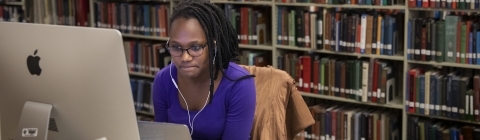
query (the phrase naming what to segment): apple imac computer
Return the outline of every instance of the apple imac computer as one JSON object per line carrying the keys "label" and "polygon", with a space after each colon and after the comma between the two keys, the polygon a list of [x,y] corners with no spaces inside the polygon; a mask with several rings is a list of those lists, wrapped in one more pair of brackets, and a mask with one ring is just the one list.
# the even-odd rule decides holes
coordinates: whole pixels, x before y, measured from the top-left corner
{"label": "apple imac computer", "polygon": [[137,121],[133,100],[126,60],[121,34],[117,30],[82,27],[48,25],[24,23],[0,22],[0,128],[2,140],[43,140],[47,139],[62,140],[95,140],[99,139],[114,140],[138,140],[144,136],[153,136],[149,133],[141,133],[144,127],[165,139],[190,139],[188,128],[184,125],[178,125],[163,123],[150,123]]}

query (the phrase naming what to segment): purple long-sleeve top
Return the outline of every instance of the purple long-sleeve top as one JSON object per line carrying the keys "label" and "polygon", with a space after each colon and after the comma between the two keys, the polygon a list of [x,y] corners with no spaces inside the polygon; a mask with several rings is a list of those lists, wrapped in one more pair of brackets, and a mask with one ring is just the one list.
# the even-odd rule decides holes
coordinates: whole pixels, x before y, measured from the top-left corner
{"label": "purple long-sleeve top", "polygon": [[[223,76],[219,85],[213,96],[211,104],[207,104],[203,110],[197,116],[194,121],[192,139],[197,140],[204,139],[215,140],[219,139],[230,140],[243,140],[250,139],[250,133],[252,128],[254,116],[256,100],[256,95],[254,79],[250,77],[237,81],[232,81]],[[168,122],[172,123],[185,124],[192,130],[188,122],[187,110],[181,107],[177,89],[171,80],[170,73],[170,66],[173,79],[178,83],[177,76],[177,70],[175,66],[169,65],[157,73],[155,77],[153,91],[153,102],[156,122]],[[224,75],[228,76],[230,79],[234,79],[251,74],[237,64],[229,62],[229,68],[224,71]],[[192,119],[198,111],[190,111],[190,118]]]}

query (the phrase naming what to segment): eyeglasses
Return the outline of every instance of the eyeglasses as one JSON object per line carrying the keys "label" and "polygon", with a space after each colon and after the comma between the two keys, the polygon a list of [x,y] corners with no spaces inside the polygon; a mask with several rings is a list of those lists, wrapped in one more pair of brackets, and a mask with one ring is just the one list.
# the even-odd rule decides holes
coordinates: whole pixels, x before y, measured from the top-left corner
{"label": "eyeglasses", "polygon": [[187,51],[188,54],[193,57],[197,57],[202,55],[204,51],[204,49],[207,45],[208,44],[200,45],[194,45],[187,49],[182,49],[181,46],[175,45],[170,45],[168,41],[167,41],[166,45],[167,49],[170,53],[173,56],[178,57],[182,56],[184,51]]}

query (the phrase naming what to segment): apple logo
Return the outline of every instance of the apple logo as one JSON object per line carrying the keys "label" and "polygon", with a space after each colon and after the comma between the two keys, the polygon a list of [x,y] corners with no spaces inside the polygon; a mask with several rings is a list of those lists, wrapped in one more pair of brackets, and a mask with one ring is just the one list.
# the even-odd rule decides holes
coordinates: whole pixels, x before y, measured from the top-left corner
{"label": "apple logo", "polygon": [[34,56],[36,55],[38,50],[35,50],[34,55],[29,55],[27,59],[27,66],[29,71],[31,75],[37,75],[39,76],[41,74],[42,70],[40,66],[39,65],[40,57],[38,56]]}

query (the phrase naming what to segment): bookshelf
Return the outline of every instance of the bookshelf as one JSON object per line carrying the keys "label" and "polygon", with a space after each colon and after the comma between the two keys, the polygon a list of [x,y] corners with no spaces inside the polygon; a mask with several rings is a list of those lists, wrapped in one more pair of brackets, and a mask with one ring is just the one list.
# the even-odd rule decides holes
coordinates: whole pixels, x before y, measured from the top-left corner
{"label": "bookshelf", "polygon": [[14,1],[6,1],[6,3],[5,1],[6,5],[15,5],[20,6],[24,4],[22,2]]}
{"label": "bookshelf", "polygon": [[[462,36],[466,43],[457,45],[467,47],[452,51],[463,56],[454,61],[446,61],[445,43],[449,38],[435,38],[434,28],[429,29],[425,27],[438,27],[437,21],[431,21],[425,25],[413,27],[417,18],[439,18],[444,22],[447,14],[454,12],[471,14],[473,18],[459,18],[457,22],[476,20],[471,23],[478,23],[475,13],[480,9],[478,1],[455,0],[451,1],[399,1],[362,1],[366,4],[358,4],[361,0],[299,0],[295,0],[243,1],[211,0],[225,10],[230,20],[239,31],[241,63],[251,64],[252,59],[258,65],[269,65],[287,71],[296,81],[303,97],[359,105],[398,111],[400,129],[396,132],[404,140],[411,139],[412,135],[425,135],[427,132],[415,133],[411,131],[429,128],[436,128],[444,134],[450,131],[455,133],[458,129],[434,127],[418,120],[449,122],[476,125],[475,132],[479,133],[480,117],[478,113],[480,105],[480,96],[473,86],[478,84],[474,81],[480,67],[475,59],[480,58],[480,50],[471,45],[477,42]],[[131,78],[146,81],[153,81],[154,73],[167,63],[169,58],[163,54],[152,55],[142,58],[143,54],[130,54],[138,46],[151,46],[140,50],[145,53],[162,52],[162,44],[168,40],[168,31],[164,22],[178,1],[174,0],[115,0],[129,4],[109,5],[107,0],[63,0],[57,2],[80,2],[80,6],[69,6],[78,10],[62,16],[47,16],[53,11],[33,15],[32,9],[39,10],[45,3],[29,0],[5,2],[2,6],[21,6],[27,23],[54,24],[70,26],[83,26],[97,28],[115,28],[120,29],[126,43],[127,54]],[[127,14],[121,7],[118,13],[122,16],[112,17],[99,10],[111,9],[119,6],[136,7],[130,5],[142,5],[164,16],[155,16],[151,22],[159,25],[140,28],[128,28],[121,24],[110,26],[107,22],[111,18],[123,23]],[[456,76],[459,84],[462,78],[470,76],[471,80],[466,80],[470,85],[463,89],[439,84],[450,74],[450,71],[463,71]],[[263,18],[261,22],[252,18],[254,22],[263,26],[248,25],[241,27],[239,21],[252,19],[238,19],[242,13],[242,6],[247,12],[254,11],[250,16],[257,17],[260,12]],[[443,115],[442,112],[452,112],[451,107],[461,107],[466,115],[474,118],[464,119]],[[146,102],[147,106],[136,114],[152,118],[153,114]],[[465,101],[469,104],[463,106],[463,102],[446,103],[443,98]],[[422,84],[432,84],[425,78],[435,79],[437,89]],[[84,21],[88,23],[82,25],[66,21],[69,16],[75,21]],[[444,92],[455,90],[466,92],[458,96]],[[308,139],[319,138],[306,131],[302,136]],[[390,84],[380,76],[394,77],[394,84]],[[296,64],[304,66],[308,65],[309,71],[295,69]],[[265,36],[260,36],[256,27],[265,31]],[[422,68],[414,76],[410,77],[416,68]],[[142,64],[135,64],[134,59],[142,59]],[[439,72],[433,76],[426,76],[425,71],[429,74]],[[414,82],[422,86],[411,85],[411,78]],[[295,23],[300,16],[303,23]],[[307,79],[303,74],[315,76]],[[412,90],[411,86],[424,88]],[[433,115],[424,111],[432,109]],[[428,46],[440,46],[444,48],[433,48]],[[477,30],[467,37],[473,37]],[[465,73],[475,73],[472,75],[461,75]],[[425,100],[434,97],[433,102]],[[302,27],[296,26],[300,24],[309,26]],[[242,56],[254,53],[254,56]],[[319,71],[318,75],[311,71]],[[465,96],[465,100],[458,97]],[[454,6],[451,2],[459,4]],[[451,6],[446,8],[441,5]],[[51,5],[57,4],[52,1]],[[308,128],[314,130],[319,128]],[[425,87],[430,87],[428,91]]]}
{"label": "bookshelf", "polygon": [[129,38],[141,39],[150,40],[163,41],[167,41],[168,39],[168,37],[164,37],[152,36],[147,36],[141,35],[131,34],[125,33],[121,35],[124,36],[122,37]]}
{"label": "bookshelf", "polygon": [[400,100],[396,100],[390,103],[385,104],[381,104],[366,102],[357,101],[348,99],[340,98],[326,95],[316,94],[304,92],[300,92],[302,96],[323,99],[334,101],[357,104],[364,105],[372,106],[377,107],[388,108],[401,110],[405,107],[402,105]]}
{"label": "bookshelf", "polygon": [[25,22],[24,17],[24,9],[23,5],[24,5],[22,1],[6,0],[2,1],[0,1],[0,11],[3,11],[1,12],[0,13],[0,22],[4,21],[9,22]]}

